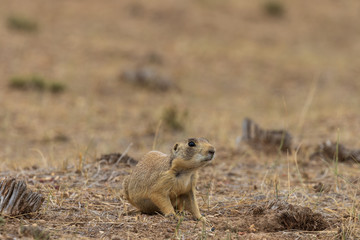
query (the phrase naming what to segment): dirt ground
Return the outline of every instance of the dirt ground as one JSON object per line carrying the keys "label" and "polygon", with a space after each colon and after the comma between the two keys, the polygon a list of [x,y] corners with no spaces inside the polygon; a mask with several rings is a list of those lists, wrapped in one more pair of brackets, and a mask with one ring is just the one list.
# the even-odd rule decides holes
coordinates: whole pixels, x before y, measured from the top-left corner
{"label": "dirt ground", "polygon": [[[335,2],[330,0],[310,1],[237,1],[233,0],[157,1],[95,1],[3,0],[0,9],[0,131],[0,175],[26,181],[31,190],[40,192],[45,198],[42,208],[29,216],[1,216],[0,221],[0,238],[71,239],[103,238],[110,239],[360,239],[359,210],[359,163],[355,161],[337,162],[335,158],[310,157],[326,139],[340,143],[351,149],[360,149],[360,80],[360,33],[358,29],[360,1]],[[200,171],[197,189],[200,211],[209,220],[206,225],[193,220],[186,212],[179,222],[157,215],[141,214],[122,197],[122,181],[134,166],[124,163],[108,163],[97,159],[103,154],[128,151],[128,155],[137,160],[153,148],[167,153],[175,142],[190,137],[206,137],[217,149],[215,162]],[[276,152],[271,154],[245,146],[239,140],[242,134],[242,120],[248,116],[266,129],[286,129],[293,137],[292,152]],[[57,94],[51,86],[56,82],[65,89]]]}

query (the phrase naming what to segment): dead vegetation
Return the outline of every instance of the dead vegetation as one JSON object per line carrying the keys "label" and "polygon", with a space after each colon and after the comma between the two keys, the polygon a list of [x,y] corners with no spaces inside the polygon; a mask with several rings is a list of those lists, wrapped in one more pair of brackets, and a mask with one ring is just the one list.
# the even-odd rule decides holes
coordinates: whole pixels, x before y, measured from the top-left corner
{"label": "dead vegetation", "polygon": [[218,222],[218,228],[225,230],[230,229],[236,232],[240,231],[243,232],[276,232],[288,230],[294,230],[317,231],[325,230],[329,225],[322,215],[319,213],[314,213],[310,208],[297,205],[293,205],[283,201],[272,200],[264,202],[256,203],[249,206],[247,205],[236,208],[239,212],[238,216],[230,217],[231,220],[224,223]]}

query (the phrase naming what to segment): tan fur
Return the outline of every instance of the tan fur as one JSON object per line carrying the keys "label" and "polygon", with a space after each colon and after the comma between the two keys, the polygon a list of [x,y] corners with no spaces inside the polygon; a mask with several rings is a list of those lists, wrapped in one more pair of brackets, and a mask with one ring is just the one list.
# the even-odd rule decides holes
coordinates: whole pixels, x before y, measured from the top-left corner
{"label": "tan fur", "polygon": [[[193,214],[196,219],[202,218],[197,203],[195,193],[195,187],[198,175],[197,170],[212,161],[215,151],[214,147],[204,138],[192,138],[179,143],[175,144],[170,155],[165,154],[157,151],[152,151],[146,154],[134,169],[130,176],[126,177],[123,183],[124,190],[124,194],[130,203],[144,213],[152,214],[157,212],[161,212],[166,216],[175,215],[175,210],[181,211],[186,210]],[[192,147],[188,143],[191,141],[197,145]]]}

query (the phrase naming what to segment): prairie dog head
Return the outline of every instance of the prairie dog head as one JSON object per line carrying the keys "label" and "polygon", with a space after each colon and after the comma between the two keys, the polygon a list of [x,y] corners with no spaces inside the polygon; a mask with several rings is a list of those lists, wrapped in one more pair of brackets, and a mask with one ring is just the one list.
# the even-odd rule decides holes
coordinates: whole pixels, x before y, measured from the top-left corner
{"label": "prairie dog head", "polygon": [[194,168],[203,166],[212,161],[215,155],[215,148],[209,143],[207,139],[203,138],[190,138],[188,139],[177,143],[173,146],[171,155],[173,160],[180,164],[186,168]]}

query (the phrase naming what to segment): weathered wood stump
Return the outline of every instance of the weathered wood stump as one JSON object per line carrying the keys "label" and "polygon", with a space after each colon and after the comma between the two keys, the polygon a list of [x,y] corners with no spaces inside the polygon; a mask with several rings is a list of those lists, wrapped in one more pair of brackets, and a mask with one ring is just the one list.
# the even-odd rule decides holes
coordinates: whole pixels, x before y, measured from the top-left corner
{"label": "weathered wood stump", "polygon": [[244,118],[242,125],[242,132],[241,143],[245,143],[249,146],[255,150],[267,152],[267,153],[280,151],[283,152],[287,152],[287,151],[291,152],[292,146],[292,136],[285,130],[279,129],[281,130],[267,130],[263,129],[256,123],[248,118]]}
{"label": "weathered wood stump", "polygon": [[316,150],[310,157],[312,160],[316,157],[320,157],[328,161],[336,161],[336,159],[340,162],[355,162],[359,163],[360,161],[360,150],[350,149],[339,143],[333,142],[329,140],[328,140],[324,142],[320,144],[319,144]]}
{"label": "weathered wood stump", "polygon": [[44,197],[41,194],[33,192],[27,188],[27,184],[23,181],[18,181],[14,178],[8,178],[0,181],[0,213],[6,215],[14,216],[18,215],[22,215],[33,212],[39,210],[41,206],[44,201]]}

